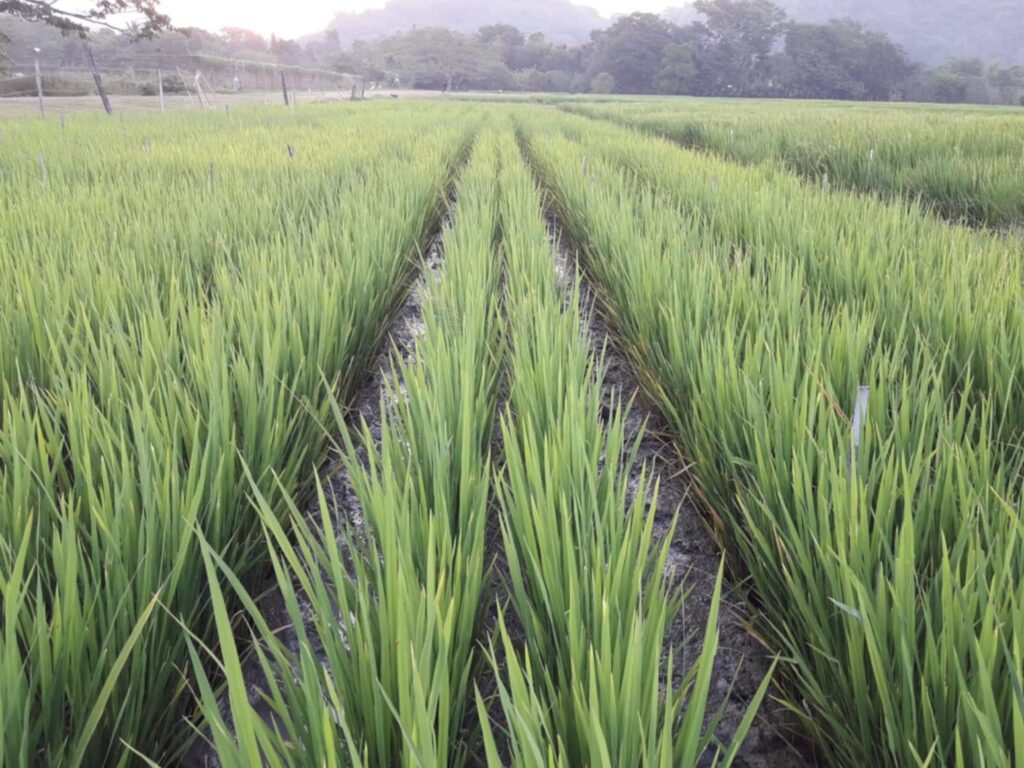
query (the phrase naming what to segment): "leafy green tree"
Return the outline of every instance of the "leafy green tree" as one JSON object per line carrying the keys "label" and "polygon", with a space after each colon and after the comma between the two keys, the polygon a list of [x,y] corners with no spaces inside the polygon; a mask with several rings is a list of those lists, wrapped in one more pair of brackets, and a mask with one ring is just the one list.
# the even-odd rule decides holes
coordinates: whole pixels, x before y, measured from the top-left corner
{"label": "leafy green tree", "polygon": [[508,70],[495,48],[484,43],[479,39],[441,28],[422,28],[382,41],[380,46],[387,59],[387,69],[397,69],[403,80],[421,88],[438,88],[449,92],[459,88],[505,88],[510,80]]}
{"label": "leafy green tree", "polygon": [[664,50],[662,60],[661,67],[656,80],[656,88],[660,93],[675,94],[692,94],[696,92],[699,73],[697,62],[699,54],[699,48],[695,42],[669,44]]}
{"label": "leafy green tree", "polygon": [[[67,32],[86,33],[92,25],[126,33],[137,39],[147,39],[171,28],[171,19],[159,10],[159,0],[95,0],[90,4],[71,4],[72,8],[62,7],[69,5],[56,0],[0,0],[0,14],[6,14],[31,22],[38,22]],[[127,15],[129,19],[121,24],[118,19]]]}
{"label": "leafy green tree", "polygon": [[493,45],[498,45],[505,49],[526,45],[526,38],[522,31],[510,24],[492,24],[480,28],[477,35],[480,40],[486,44]]}
{"label": "leafy green tree", "polygon": [[868,31],[859,23],[848,20],[834,20],[822,25],[792,23],[787,27],[784,53],[779,58],[775,72],[775,88],[784,95],[805,98],[860,99],[885,100],[891,98],[915,69],[902,49],[890,41],[884,34]]}
{"label": "leafy green tree", "polygon": [[992,65],[989,69],[987,76],[988,81],[997,94],[998,99],[1001,103],[1012,104],[1019,99],[1024,91],[1024,67],[1016,66],[1002,68],[997,65]]}
{"label": "leafy green tree", "polygon": [[724,95],[757,95],[765,90],[769,77],[768,61],[773,48],[784,32],[786,16],[782,10],[767,0],[696,0],[694,7],[706,20],[696,25],[703,42],[698,61],[700,86],[705,93]]}
{"label": "leafy green tree", "polygon": [[8,71],[11,61],[9,56],[6,51],[7,43],[8,45],[11,39],[0,30],[0,74],[4,74]]}
{"label": "leafy green tree", "polygon": [[[507,67],[511,69],[523,69],[536,66],[542,54],[526,44],[526,38],[523,32],[511,24],[492,24],[480,28],[477,34],[479,41],[499,52],[500,57]],[[517,66],[521,61],[523,66]]]}
{"label": "leafy green tree", "polygon": [[225,45],[237,50],[242,50],[254,52],[266,52],[269,48],[268,41],[257,33],[247,29],[238,27],[226,27],[220,30],[220,36]]}
{"label": "leafy green tree", "polygon": [[615,92],[617,85],[614,76],[607,72],[603,72],[595,76],[591,82],[590,89],[592,93],[599,94],[610,94]]}
{"label": "leafy green tree", "polygon": [[617,20],[608,30],[594,34],[594,60],[592,64],[594,71],[610,74],[614,79],[617,91],[629,93],[647,93],[655,91],[655,83],[661,71],[665,50],[675,39],[680,29],[654,14],[634,13]]}

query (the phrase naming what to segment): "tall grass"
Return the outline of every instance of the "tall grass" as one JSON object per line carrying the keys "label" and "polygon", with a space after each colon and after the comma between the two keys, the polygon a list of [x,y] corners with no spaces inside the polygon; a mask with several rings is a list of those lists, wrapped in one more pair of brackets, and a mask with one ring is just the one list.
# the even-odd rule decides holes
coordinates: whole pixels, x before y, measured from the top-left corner
{"label": "tall grass", "polygon": [[[740,210],[734,198],[751,199],[727,174],[720,177],[715,198],[695,194],[684,203],[686,172],[706,181],[706,161],[624,132],[593,139],[567,123],[577,141],[560,134],[559,122],[531,113],[522,119],[531,157],[555,198],[648,389],[669,416],[681,448],[692,459],[708,506],[716,515],[735,568],[749,575],[762,607],[764,636],[790,660],[785,670],[792,709],[803,718],[827,762],[844,765],[1017,765],[1024,754],[1024,699],[1021,695],[1022,600],[1019,450],[995,437],[1008,403],[999,387],[979,388],[969,372],[951,389],[945,345],[920,342],[936,332],[917,314],[924,302],[903,309],[819,286],[804,266],[814,256],[770,239],[745,241],[724,236],[718,198],[736,227],[772,229],[802,214],[806,231],[822,233],[820,258],[860,259],[855,232],[844,229],[838,243],[828,239],[830,221],[845,214],[818,206],[793,213],[782,194],[775,209]],[[961,248],[961,233],[920,236],[917,273],[932,280],[929,266]],[[857,445],[851,425],[857,386],[871,387],[865,429]],[[980,322],[985,303],[967,286],[957,293],[964,322]],[[988,283],[994,307],[1017,303],[1019,283]],[[875,222],[886,232],[901,226],[919,234],[925,227],[902,215]],[[882,294],[894,274],[880,269],[862,283]],[[993,245],[965,252],[983,264],[1000,265]],[[655,163],[681,185],[678,197],[662,184]],[[895,260],[909,278],[916,268],[910,253]],[[971,351],[985,359],[983,336]],[[951,301],[932,292],[931,302]]]}
{"label": "tall grass", "polygon": [[[0,656],[6,693],[0,700],[0,761],[5,765],[118,765],[132,761],[128,746],[161,761],[173,757],[190,735],[182,717],[191,710],[184,625],[203,643],[213,642],[215,626],[197,533],[246,582],[267,566],[261,526],[249,500],[254,485],[275,515],[284,512],[286,499],[308,487],[311,467],[322,459],[331,391],[345,398],[376,348],[424,233],[436,218],[439,199],[472,121],[440,129],[427,114],[410,114],[407,125],[389,131],[390,111],[381,107],[362,114],[312,111],[300,118],[276,111],[114,123],[73,119],[65,136],[50,124],[5,124],[0,234],[0,324],[4,337],[0,347],[0,597],[4,606]],[[41,178],[38,155],[46,156],[47,180]]]}

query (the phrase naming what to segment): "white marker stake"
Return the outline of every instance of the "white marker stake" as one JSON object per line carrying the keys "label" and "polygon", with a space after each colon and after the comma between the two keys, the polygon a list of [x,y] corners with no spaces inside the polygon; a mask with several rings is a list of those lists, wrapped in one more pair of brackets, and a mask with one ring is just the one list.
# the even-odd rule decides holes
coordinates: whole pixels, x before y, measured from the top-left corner
{"label": "white marker stake", "polygon": [[45,109],[41,71],[39,59],[37,55],[34,62],[35,72],[35,77],[37,89],[40,115],[41,118],[45,118]]}
{"label": "white marker stake", "polygon": [[853,445],[850,463],[850,473],[852,478],[853,466],[858,462],[863,430],[867,417],[870,389],[866,386],[859,386],[857,393],[854,414],[852,425],[852,441]]}

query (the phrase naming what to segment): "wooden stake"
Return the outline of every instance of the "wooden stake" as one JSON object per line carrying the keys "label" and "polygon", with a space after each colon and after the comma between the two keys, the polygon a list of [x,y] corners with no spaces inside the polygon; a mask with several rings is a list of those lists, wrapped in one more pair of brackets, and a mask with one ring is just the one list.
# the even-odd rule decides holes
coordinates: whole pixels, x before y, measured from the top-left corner
{"label": "wooden stake", "polygon": [[285,106],[289,106],[289,97],[287,85],[283,68],[280,68],[280,76],[282,92]]}
{"label": "wooden stake", "polygon": [[191,104],[195,105],[196,103],[184,72],[179,68],[177,68],[177,72],[179,76],[189,98]]}
{"label": "wooden stake", "polygon": [[103,85],[100,73],[98,69],[91,49],[87,43],[83,40],[83,47],[86,54],[86,58],[91,70],[97,90],[102,102],[107,115],[112,115],[113,112],[111,104]]}
{"label": "wooden stake", "polygon": [[200,80],[201,80],[201,72],[197,70],[194,77],[194,84],[198,95],[200,106],[208,108],[212,105],[203,90]]}
{"label": "wooden stake", "polygon": [[162,72],[159,68],[157,71],[158,81],[158,89],[160,105],[160,109],[161,113],[165,113],[165,101],[163,83],[162,76]]}

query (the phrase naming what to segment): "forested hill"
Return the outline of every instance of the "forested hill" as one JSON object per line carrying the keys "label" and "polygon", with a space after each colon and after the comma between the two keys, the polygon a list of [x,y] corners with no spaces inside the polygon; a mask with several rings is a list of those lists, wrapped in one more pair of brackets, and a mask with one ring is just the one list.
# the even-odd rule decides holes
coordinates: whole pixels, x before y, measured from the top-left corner
{"label": "forested hill", "polygon": [[[848,17],[861,22],[868,28],[888,34],[894,41],[903,46],[912,59],[934,66],[954,57],[975,58],[1007,64],[1024,64],[1024,0],[772,0],[775,4],[784,9],[792,20],[806,22],[821,22],[830,19]],[[694,19],[692,8],[684,7],[665,12],[668,20],[688,22]]]}
{"label": "forested hill", "polygon": [[528,34],[541,31],[550,42],[562,44],[585,43],[589,41],[591,30],[607,27],[608,23],[595,9],[574,4],[566,0],[490,0],[484,3],[477,0],[391,0],[385,7],[358,13],[342,13],[337,15],[328,28],[338,30],[342,45],[348,45],[357,40],[370,40],[410,30],[415,27],[444,27],[465,33],[475,33],[480,27],[497,23],[513,24]]}

